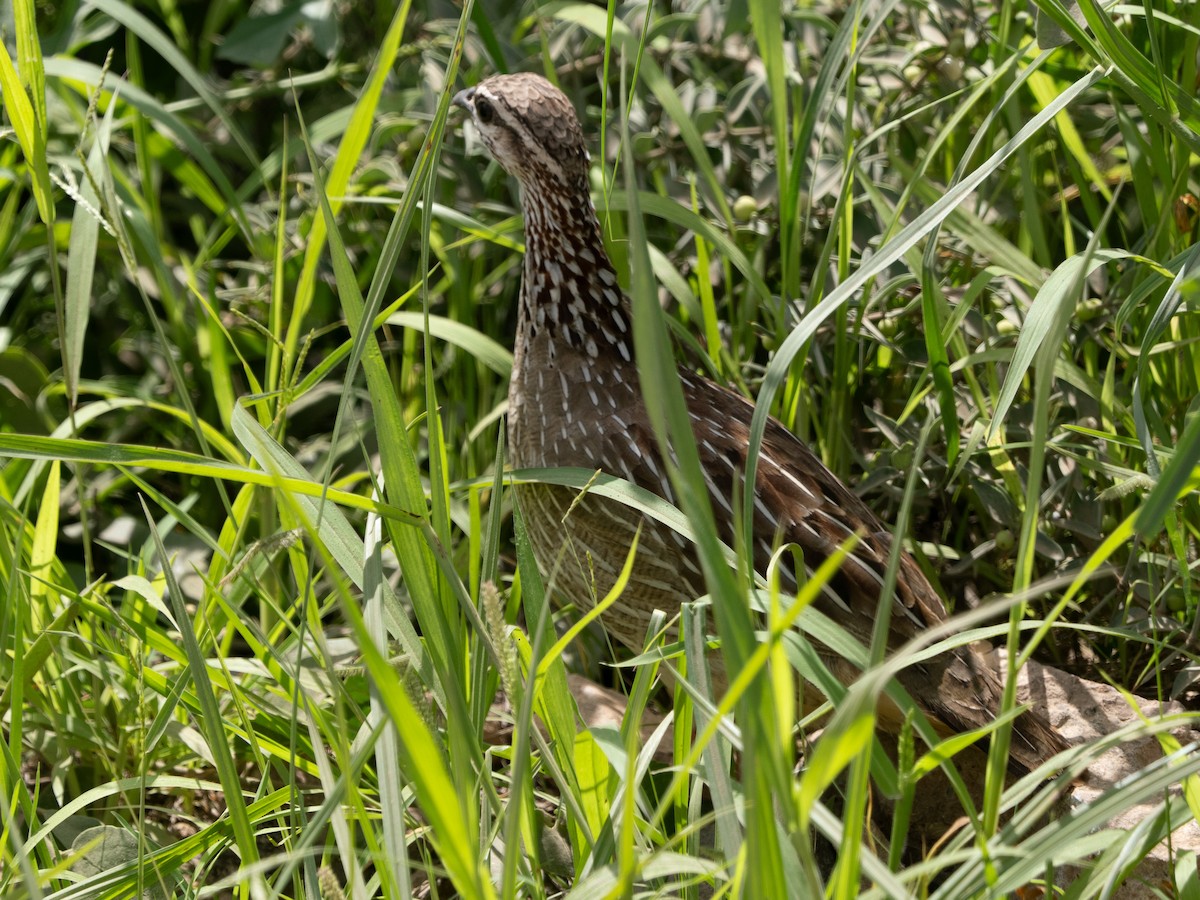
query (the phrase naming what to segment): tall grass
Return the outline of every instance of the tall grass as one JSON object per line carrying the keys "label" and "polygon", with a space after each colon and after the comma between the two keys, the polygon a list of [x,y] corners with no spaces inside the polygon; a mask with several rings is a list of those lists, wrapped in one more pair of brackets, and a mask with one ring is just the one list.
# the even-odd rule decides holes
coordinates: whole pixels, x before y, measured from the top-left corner
{"label": "tall grass", "polygon": [[[958,780],[954,738],[933,752],[904,738],[894,760],[874,740],[874,703],[902,664],[982,637],[1007,646],[1011,675],[1033,654],[1153,697],[1186,694],[1194,667],[1197,426],[1198,332],[1192,317],[1197,225],[1196,23],[1186,7],[998,4],[965,10],[895,2],[838,7],[685,4],[675,11],[552,3],[513,12],[404,3],[396,11],[286,7],[277,15],[100,0],[81,10],[14,0],[0,72],[0,434],[0,705],[4,713],[0,895],[17,898],[533,896],[999,896],[1050,876],[1069,880],[1070,897],[1099,896],[1128,878],[1152,845],[1196,814],[1197,753],[1172,746],[1165,721],[1115,735],[1156,732],[1170,754],[1089,806],[1044,819],[1065,779],[1001,778],[1015,682],[992,737],[989,787],[960,830],[927,855],[910,852],[906,811],[932,769]],[[521,244],[513,187],[447,113],[455,89],[504,69],[540,70],[565,88],[594,136],[598,206],[618,269],[628,271],[642,379],[659,438],[677,449],[680,511],[617,480],[574,470],[507,472],[501,427]],[[717,539],[672,368],[676,357],[756,396],[755,443],[770,413],[798,432],[905,537],[961,617],[897,658],[852,642],[807,604],[836,559],[793,598],[754,578]],[[694,538],[715,600],[684,607],[677,632],[648,633],[645,653],[616,669],[595,667],[588,631],[570,641],[506,493],[514,478],[546,480],[612,496]],[[567,673],[583,667],[628,693],[624,726],[580,728]],[[819,741],[799,757],[796,694],[801,677],[833,701]],[[861,662],[867,674],[847,691],[822,669],[809,637]],[[1133,836],[1103,827],[1117,812],[1150,801],[1161,807]],[[732,687],[712,697],[705,637],[714,632]],[[1055,50],[1034,47],[1034,12],[1071,40]],[[1195,858],[1179,856],[1174,891],[1195,890]],[[879,797],[897,806],[890,834],[871,822]],[[501,687],[512,729],[489,744]],[[640,714],[651,703],[667,710],[664,726],[643,733]]]}

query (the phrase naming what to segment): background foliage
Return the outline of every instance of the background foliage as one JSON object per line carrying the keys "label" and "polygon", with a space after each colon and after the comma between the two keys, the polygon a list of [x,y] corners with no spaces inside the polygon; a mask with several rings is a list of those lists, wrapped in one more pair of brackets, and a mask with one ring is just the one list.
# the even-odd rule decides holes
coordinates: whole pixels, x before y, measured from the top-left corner
{"label": "background foliage", "polygon": [[[0,20],[0,533],[3,843],[0,890],[5,897],[598,895],[639,892],[694,896],[712,887],[747,896],[858,895],[861,878],[879,895],[1002,893],[1092,853],[1074,896],[1091,896],[1130,872],[1124,836],[1098,829],[1112,809],[1154,796],[1197,766],[1147,770],[1099,811],[1081,811],[1046,827],[1033,816],[1053,792],[1034,783],[989,793],[972,824],[924,863],[903,857],[903,821],[882,845],[863,838],[869,684],[845,705],[796,779],[788,670],[778,634],[751,663],[773,673],[738,693],[738,727],[686,692],[658,696],[676,725],[643,741],[637,726],[660,664],[602,669],[603,641],[556,643],[543,587],[510,516],[497,462],[520,268],[520,220],[512,185],[447,111],[451,93],[496,71],[540,70],[568,92],[593,139],[595,194],[618,271],[629,271],[644,323],[665,311],[677,357],[768,405],[912,540],[919,560],[959,613],[1011,593],[1026,599],[991,638],[1148,696],[1192,699],[1197,596],[1195,467],[1200,457],[1196,291],[1197,16],[1194,4],[883,3],[471,4],[200,3],[10,3]],[[624,729],[576,732],[566,664],[619,685],[632,698]],[[693,675],[701,662],[702,611],[686,609],[681,629]],[[836,818],[818,798],[852,760],[846,809]],[[513,727],[489,744],[497,688],[503,687]],[[912,759],[885,789],[911,798],[922,766]],[[832,874],[813,858],[814,833],[842,849]],[[1193,812],[1170,800],[1148,843]],[[1195,861],[1182,860],[1175,890],[1196,889]],[[999,809],[1019,795],[1024,813],[1000,828]],[[656,749],[675,762],[668,774],[649,775]],[[1030,643],[1029,622],[1058,621]]]}

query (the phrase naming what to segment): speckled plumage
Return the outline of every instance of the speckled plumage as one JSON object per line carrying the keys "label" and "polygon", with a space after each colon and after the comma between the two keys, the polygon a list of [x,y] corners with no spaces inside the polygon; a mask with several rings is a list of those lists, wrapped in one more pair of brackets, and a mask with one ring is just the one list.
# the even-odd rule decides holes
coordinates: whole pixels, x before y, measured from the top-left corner
{"label": "speckled plumage", "polygon": [[[631,311],[605,250],[588,186],[588,155],[575,111],[565,96],[539,75],[495,75],[454,99],[470,113],[491,155],[520,182],[525,220],[526,248],[508,413],[509,456],[514,467],[582,467],[602,470],[674,501],[642,400],[632,357]],[[692,546],[672,529],[640,517],[621,503],[549,485],[521,485],[518,499],[542,573],[563,596],[586,607],[605,595],[619,573],[639,524],[644,528],[630,584],[604,619],[605,629],[631,648],[640,650],[653,609],[671,612],[706,591]],[[829,585],[817,605],[864,645],[870,644],[891,537],[867,506],[777,421],[771,419],[763,441],[755,485],[754,562],[763,572],[777,534],[801,547],[806,564],[815,567],[856,530],[866,537]],[[745,466],[752,406],[746,399],[692,372],[679,372],[722,538],[733,543],[732,498]],[[974,649],[964,648],[903,670],[899,681],[944,732],[959,732],[983,726],[993,718],[1000,699],[1000,681]],[[947,617],[942,601],[912,559],[902,557],[888,644],[893,650]],[[1013,768],[1030,770],[1067,745],[1039,713],[1030,710],[1017,720],[1012,743]],[[824,650],[825,662],[847,684],[859,675],[851,664]]]}

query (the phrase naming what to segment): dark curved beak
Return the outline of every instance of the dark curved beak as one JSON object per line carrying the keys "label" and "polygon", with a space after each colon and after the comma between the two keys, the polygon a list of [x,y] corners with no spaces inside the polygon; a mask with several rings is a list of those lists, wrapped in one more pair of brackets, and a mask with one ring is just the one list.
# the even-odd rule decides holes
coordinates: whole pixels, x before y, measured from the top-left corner
{"label": "dark curved beak", "polygon": [[471,108],[470,104],[476,89],[472,87],[459,92],[455,95],[452,101],[453,105],[458,106],[470,112]]}

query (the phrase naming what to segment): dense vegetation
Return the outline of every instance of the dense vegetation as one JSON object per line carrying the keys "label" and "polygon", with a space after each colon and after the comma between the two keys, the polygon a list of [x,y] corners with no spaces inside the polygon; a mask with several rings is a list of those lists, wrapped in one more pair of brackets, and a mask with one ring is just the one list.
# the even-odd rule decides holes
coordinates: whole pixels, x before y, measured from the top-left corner
{"label": "dense vegetation", "polygon": [[[977,636],[1149,697],[1191,700],[1195,668],[1199,349],[1196,304],[1199,19],[1193,4],[1060,7],[1059,2],[776,4],[763,0],[598,7],[581,3],[465,4],[208,3],[11,0],[0,21],[0,527],[1,895],[7,898],[661,895],[858,896],[998,896],[1090,855],[1072,896],[1095,896],[1198,808],[1171,800],[1133,848],[1084,810],[1046,825],[1036,818],[1056,788],[1035,778],[1007,790],[995,779],[969,824],[922,859],[905,849],[903,814],[889,836],[870,832],[867,788],[911,799],[925,766],[922,744],[892,772],[870,748],[873,678],[849,692],[812,752],[796,757],[793,641],[775,627],[715,716],[704,697],[658,687],[663,665],[701,669],[705,607],[684,610],[683,645],[615,670],[595,629],[559,642],[577,612],[551,608],[506,496],[500,437],[520,270],[521,226],[512,185],[449,111],[452,93],[496,71],[539,70],[567,90],[593,139],[595,195],[614,260],[637,298],[644,340],[756,398],[804,438],[902,534],[957,613],[993,606],[992,627],[937,636],[945,645]],[[584,670],[630,695],[624,728],[577,731],[565,672]],[[1200,768],[1195,755],[1126,782],[1105,810],[1143,800]],[[721,629],[754,630],[746,584],[738,582]],[[1197,891],[1196,857],[1181,856],[1172,892]],[[648,702],[668,712],[674,731],[639,732]],[[803,605],[762,592],[773,625]],[[841,849],[832,872],[814,857],[814,835]],[[826,789],[837,780],[845,798],[835,816]],[[495,733],[501,692],[512,728]]]}

